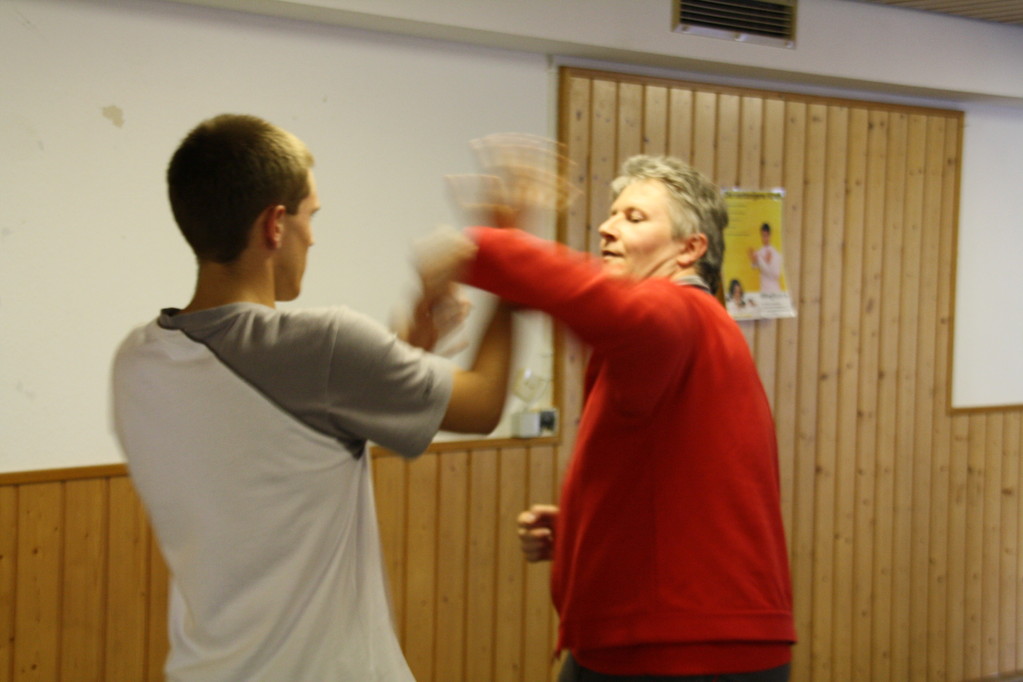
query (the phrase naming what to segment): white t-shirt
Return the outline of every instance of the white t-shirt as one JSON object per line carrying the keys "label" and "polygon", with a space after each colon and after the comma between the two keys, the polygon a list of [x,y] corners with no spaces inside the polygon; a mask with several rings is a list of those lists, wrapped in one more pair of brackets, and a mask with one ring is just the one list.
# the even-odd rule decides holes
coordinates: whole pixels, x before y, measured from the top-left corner
{"label": "white t-shirt", "polygon": [[409,457],[421,453],[435,435],[450,397],[452,371],[447,361],[409,347],[371,319],[344,308],[286,313],[255,304],[236,304],[185,315],[165,310],[157,320],[133,331],[118,350],[113,369],[114,426],[171,572],[169,627],[171,646],[165,668],[168,681],[413,681],[393,629],[381,554],[366,444],[368,439]]}

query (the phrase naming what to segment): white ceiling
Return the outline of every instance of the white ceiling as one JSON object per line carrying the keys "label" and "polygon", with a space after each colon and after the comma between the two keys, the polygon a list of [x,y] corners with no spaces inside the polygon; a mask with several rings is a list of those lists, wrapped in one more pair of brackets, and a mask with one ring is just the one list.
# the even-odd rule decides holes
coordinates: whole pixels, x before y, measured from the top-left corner
{"label": "white ceiling", "polygon": [[929,11],[975,19],[1023,26],[1023,0],[863,0],[871,3],[896,6],[904,8]]}

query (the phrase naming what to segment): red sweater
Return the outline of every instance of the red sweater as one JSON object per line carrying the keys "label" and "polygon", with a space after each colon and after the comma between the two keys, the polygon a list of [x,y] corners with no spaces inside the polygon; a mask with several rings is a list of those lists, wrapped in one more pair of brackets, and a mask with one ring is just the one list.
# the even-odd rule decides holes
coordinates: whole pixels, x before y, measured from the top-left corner
{"label": "red sweater", "polygon": [[569,327],[593,349],[586,379],[586,398],[574,452],[561,493],[552,575],[552,596],[560,617],[560,646],[571,650],[583,665],[608,674],[688,675],[747,671],[774,667],[790,660],[789,644],[795,640],[791,609],[791,584],[780,507],[776,441],[771,411],[743,334],[718,301],[703,289],[662,279],[627,281],[603,276],[596,261],[515,231],[475,228],[470,233],[480,248],[465,282],[515,303],[543,310]]}

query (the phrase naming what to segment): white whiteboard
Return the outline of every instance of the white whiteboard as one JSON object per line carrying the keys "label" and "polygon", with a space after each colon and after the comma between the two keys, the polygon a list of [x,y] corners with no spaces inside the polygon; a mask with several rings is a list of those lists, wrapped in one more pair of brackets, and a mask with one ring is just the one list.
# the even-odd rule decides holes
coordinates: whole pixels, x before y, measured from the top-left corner
{"label": "white whiteboard", "polygon": [[957,269],[954,344],[952,407],[971,408],[1023,405],[1023,113],[1020,109],[988,105],[971,105],[965,115]]}

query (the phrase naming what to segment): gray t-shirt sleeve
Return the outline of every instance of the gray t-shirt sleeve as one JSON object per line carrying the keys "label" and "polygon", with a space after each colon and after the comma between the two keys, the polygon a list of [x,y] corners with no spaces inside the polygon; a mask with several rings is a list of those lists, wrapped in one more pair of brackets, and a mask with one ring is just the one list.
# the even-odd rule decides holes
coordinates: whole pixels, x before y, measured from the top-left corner
{"label": "gray t-shirt sleeve", "polygon": [[236,304],[185,315],[163,314],[160,325],[183,330],[191,338],[208,346],[228,367],[279,406],[310,427],[338,439],[353,455],[360,455],[367,440],[407,456],[416,456],[426,449],[438,431],[450,399],[454,368],[448,361],[405,344],[375,320],[344,307],[311,310],[281,311],[253,304]]}

